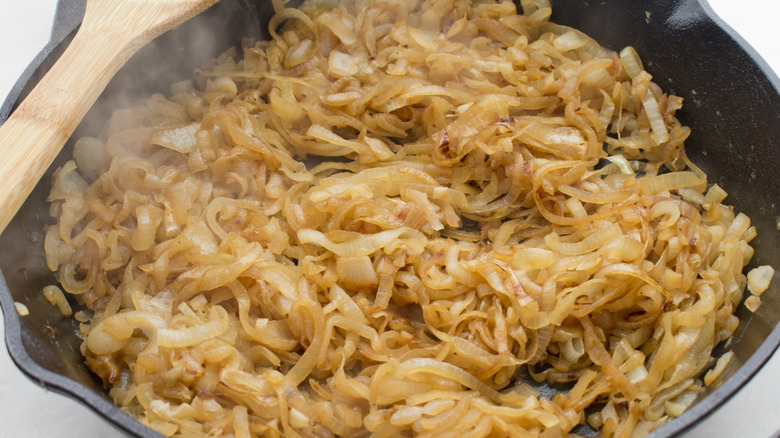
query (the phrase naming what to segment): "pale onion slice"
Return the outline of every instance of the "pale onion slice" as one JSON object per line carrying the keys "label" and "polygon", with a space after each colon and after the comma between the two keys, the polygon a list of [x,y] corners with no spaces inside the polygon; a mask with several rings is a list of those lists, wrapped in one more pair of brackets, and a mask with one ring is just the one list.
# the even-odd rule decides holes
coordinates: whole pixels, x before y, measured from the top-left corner
{"label": "pale onion slice", "polygon": [[767,290],[775,272],[774,268],[768,265],[763,265],[758,267],[757,267],[748,272],[747,276],[748,284],[748,288],[753,295],[760,296],[765,291]]}
{"label": "pale onion slice", "polygon": [[734,355],[733,351],[729,351],[722,355],[716,362],[715,366],[705,374],[704,378],[704,382],[706,386],[711,386],[718,378],[723,372],[730,361]]}
{"label": "pale onion slice", "polygon": [[229,323],[227,311],[222,306],[215,306],[211,308],[210,321],[197,325],[185,328],[160,328],[157,333],[157,342],[159,346],[164,347],[175,348],[190,347],[206,340],[220,336],[227,330]]}
{"label": "pale onion slice", "polygon": [[59,287],[52,285],[44,287],[43,292],[44,297],[53,305],[56,305],[63,315],[64,316],[70,316],[72,313],[72,309],[70,305],[66,299],[62,291]]}
{"label": "pale onion slice", "polygon": [[14,305],[18,315],[21,316],[28,316],[30,312],[29,311],[28,307],[24,304],[17,301],[14,301]]}
{"label": "pale onion slice", "polygon": [[164,147],[183,153],[190,153],[197,145],[196,134],[200,128],[200,124],[192,124],[182,127],[159,130],[152,135],[151,142],[156,145]]}

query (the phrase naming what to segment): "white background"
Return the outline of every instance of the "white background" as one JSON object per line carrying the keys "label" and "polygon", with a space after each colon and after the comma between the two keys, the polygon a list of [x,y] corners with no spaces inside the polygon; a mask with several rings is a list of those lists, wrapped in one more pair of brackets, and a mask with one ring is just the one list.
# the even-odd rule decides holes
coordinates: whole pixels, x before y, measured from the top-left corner
{"label": "white background", "polygon": [[[4,342],[0,342],[0,437],[105,437],[116,436],[120,433],[91,411],[73,400],[47,391],[28,380],[14,365],[4,347]],[[685,435],[686,438],[720,437],[765,438],[780,430],[780,416],[777,409],[780,401],[780,354],[775,354],[768,364],[734,397],[704,422]],[[57,0],[0,0],[0,102],[7,95],[16,80],[36,54],[47,43]],[[780,31],[777,20],[780,15],[780,3],[775,0],[710,0],[711,6],[759,52],[775,71],[780,72]],[[0,339],[4,339],[2,324],[0,324]]]}

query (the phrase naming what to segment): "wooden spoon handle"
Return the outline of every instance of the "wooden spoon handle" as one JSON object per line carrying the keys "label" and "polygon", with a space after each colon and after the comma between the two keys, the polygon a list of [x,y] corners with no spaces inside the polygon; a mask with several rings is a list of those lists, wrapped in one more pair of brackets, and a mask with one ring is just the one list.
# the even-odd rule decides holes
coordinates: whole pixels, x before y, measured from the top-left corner
{"label": "wooden spoon handle", "polygon": [[4,230],[90,108],[115,74],[138,49],[159,35],[212,5],[216,0],[173,1],[169,0],[100,0],[89,2],[83,23],[74,39],[57,62],[0,128],[0,233]]}

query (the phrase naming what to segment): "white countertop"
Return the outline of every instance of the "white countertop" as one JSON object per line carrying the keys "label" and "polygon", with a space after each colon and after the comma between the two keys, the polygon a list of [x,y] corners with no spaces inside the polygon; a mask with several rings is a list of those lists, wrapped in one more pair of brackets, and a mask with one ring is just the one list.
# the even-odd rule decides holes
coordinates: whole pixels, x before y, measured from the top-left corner
{"label": "white countertop", "polygon": [[[0,351],[0,438],[33,437],[102,437],[121,436],[118,431],[80,403],[37,386],[23,375],[12,362],[3,344]],[[780,416],[778,412],[780,381],[780,354],[776,353],[754,378],[723,406],[706,420],[683,436],[687,438],[739,437],[744,438],[765,438],[780,430]],[[0,0],[0,102],[7,95],[16,80],[36,54],[48,41],[57,0]],[[710,0],[711,7],[758,51],[775,71],[780,72],[780,30],[776,21],[780,13],[780,2],[773,0]],[[4,339],[2,323],[0,325],[0,339]]]}

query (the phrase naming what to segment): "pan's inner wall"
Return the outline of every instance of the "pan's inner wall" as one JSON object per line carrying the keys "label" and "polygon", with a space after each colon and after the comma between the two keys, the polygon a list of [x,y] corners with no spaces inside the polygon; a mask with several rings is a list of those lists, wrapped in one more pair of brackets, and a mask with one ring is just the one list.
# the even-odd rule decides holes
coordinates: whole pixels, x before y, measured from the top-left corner
{"label": "pan's inner wall", "polygon": [[[686,144],[689,156],[729,193],[727,201],[752,218],[760,236],[755,240],[756,254],[750,268],[760,264],[780,265],[780,254],[776,221],[779,215],[780,181],[776,167],[780,160],[777,143],[780,138],[780,97],[770,82],[748,55],[704,14],[696,2],[617,0],[603,1],[553,0],[553,21],[575,27],[594,37],[603,45],[618,50],[627,45],[634,46],[657,83],[666,91],[685,97],[684,109],[677,114],[682,123],[691,127],[693,133]],[[42,297],[42,287],[57,282],[46,266],[43,254],[44,227],[52,222],[45,199],[49,191],[52,172],[71,157],[73,145],[70,141],[0,239],[0,266],[14,300],[26,304],[31,315],[20,318],[22,341],[30,357],[42,367],[83,384],[100,394],[106,391],[84,364],[80,353],[76,322],[63,316]],[[270,1],[233,0],[224,1],[141,50],[114,79],[73,136],[97,135],[112,111],[156,92],[167,93],[172,82],[192,77],[194,67],[241,41],[245,37],[267,38],[266,24],[271,14]],[[742,323],[729,347],[735,352],[735,358],[725,372],[725,378],[731,375],[755,352],[780,319],[780,296],[775,285],[761,297],[764,303],[754,316],[742,308],[738,312]],[[64,43],[42,64],[46,70],[64,49]],[[22,96],[41,78],[36,72]]]}
{"label": "pan's inner wall", "polygon": [[[710,183],[717,183],[729,193],[726,202],[750,217],[758,230],[758,236],[752,243],[757,252],[747,269],[764,264],[780,266],[780,241],[776,222],[780,216],[780,173],[777,168],[780,163],[780,112],[780,96],[766,76],[747,53],[706,16],[696,1],[603,1],[555,0],[552,20],[580,29],[611,49],[619,50],[628,45],[634,46],[656,82],[667,92],[684,97],[683,109],[676,114],[681,122],[691,128],[692,134],[686,142],[686,150],[690,158],[708,174]],[[742,322],[729,347],[736,354],[727,371],[733,372],[755,352],[780,319],[780,298],[776,282],[770,291],[762,295],[763,304],[754,316],[742,306],[736,311]]]}

